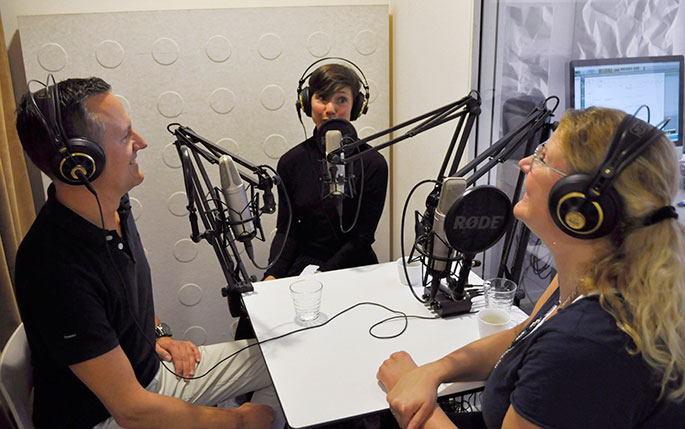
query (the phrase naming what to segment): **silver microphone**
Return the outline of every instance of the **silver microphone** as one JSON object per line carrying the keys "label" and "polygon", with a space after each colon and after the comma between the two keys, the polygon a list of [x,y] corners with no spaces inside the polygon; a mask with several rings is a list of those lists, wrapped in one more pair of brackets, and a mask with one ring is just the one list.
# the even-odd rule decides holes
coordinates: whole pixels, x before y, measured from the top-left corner
{"label": "silver microphone", "polygon": [[221,189],[227,204],[229,214],[229,218],[234,235],[237,240],[245,243],[246,249],[250,239],[255,235],[255,229],[253,221],[241,223],[246,219],[252,218],[251,212],[248,203],[248,199],[244,185],[232,158],[228,155],[222,155],[219,159],[219,168],[221,185]]}
{"label": "silver microphone", "polygon": [[447,244],[447,238],[445,232],[445,217],[450,208],[458,198],[464,194],[466,187],[466,180],[461,177],[447,177],[443,182],[437,207],[434,213],[432,249],[429,267],[429,271],[432,277],[430,292],[431,299],[435,298],[438,290],[441,278],[445,277],[451,267],[451,262],[443,260],[434,259],[437,258],[447,259],[451,256],[452,250]]}
{"label": "silver microphone", "polygon": [[[342,144],[342,133],[338,130],[328,130],[325,135],[325,142],[327,169],[331,179],[329,187],[330,194],[335,197],[343,197],[345,190],[345,168],[344,164],[331,164],[328,160],[328,156],[333,150],[341,148]],[[344,159],[344,153],[340,153],[341,160]]]}

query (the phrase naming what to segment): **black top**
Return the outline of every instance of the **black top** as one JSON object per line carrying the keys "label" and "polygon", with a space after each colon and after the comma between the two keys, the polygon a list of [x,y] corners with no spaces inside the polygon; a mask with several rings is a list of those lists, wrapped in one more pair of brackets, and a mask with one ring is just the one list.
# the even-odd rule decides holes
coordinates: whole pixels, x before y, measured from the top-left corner
{"label": "black top", "polygon": [[550,310],[559,298],[558,288],[491,372],[482,397],[483,416],[488,428],[499,428],[510,405],[525,419],[541,427],[550,428],[681,428],[685,420],[685,401],[678,404],[658,398],[659,390],[653,372],[641,356],[628,354],[627,347],[633,347],[632,339],[617,327],[615,319],[602,309],[596,296],[583,298],[560,310],[536,330],[529,333],[531,327]]}
{"label": "black top", "polygon": [[[388,166],[382,155],[375,151],[366,151],[371,147],[363,144],[360,148],[366,154],[353,163],[356,197],[343,199],[343,213],[342,226],[347,231],[353,224],[360,196],[361,206],[355,227],[348,233],[342,233],[334,199],[331,195],[325,198],[329,187],[322,182],[321,161],[325,159],[324,149],[311,137],[290,150],[279,159],[277,170],[287,191],[293,214],[290,232],[281,256],[273,266],[265,272],[265,277],[271,275],[277,278],[299,275],[303,268],[310,264],[319,265],[321,272],[377,263],[377,258],[371,246],[375,239],[375,233],[385,202],[388,174]],[[277,222],[277,233],[272,243],[269,261],[274,260],[286,237],[288,210],[282,190],[279,186],[279,208]]]}
{"label": "black top", "polygon": [[105,232],[58,202],[52,184],[48,191],[48,199],[19,247],[16,260],[16,295],[31,351],[34,376],[34,421],[37,428],[89,428],[109,417],[109,413],[96,397],[72,372],[67,366],[97,357],[120,345],[130,361],[140,385],[148,386],[160,366],[156,354],[135,325],[134,316],[154,345],[154,308],[149,268],[130,208],[128,196],[122,198],[119,212],[123,237],[119,237],[116,231],[106,231],[108,251],[105,246]]}

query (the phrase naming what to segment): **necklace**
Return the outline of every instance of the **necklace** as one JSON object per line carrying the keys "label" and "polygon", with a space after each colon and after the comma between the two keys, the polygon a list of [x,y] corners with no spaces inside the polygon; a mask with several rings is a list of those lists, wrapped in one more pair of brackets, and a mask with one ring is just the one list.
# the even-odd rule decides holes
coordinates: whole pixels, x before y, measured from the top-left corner
{"label": "necklace", "polygon": [[[553,310],[553,306],[544,314],[540,315],[534,320],[523,330],[519,334],[513,341],[511,345],[507,348],[499,358],[494,368],[498,366],[504,357],[508,353],[521,341],[534,331],[537,326],[542,323]],[[574,300],[580,294],[577,286],[562,303],[559,298],[557,301],[557,309],[564,307]]]}
{"label": "necklace", "polygon": [[577,286],[568,296],[563,302],[560,302],[560,298],[557,302],[557,308],[560,309],[564,307],[573,301],[579,294],[579,291]]}

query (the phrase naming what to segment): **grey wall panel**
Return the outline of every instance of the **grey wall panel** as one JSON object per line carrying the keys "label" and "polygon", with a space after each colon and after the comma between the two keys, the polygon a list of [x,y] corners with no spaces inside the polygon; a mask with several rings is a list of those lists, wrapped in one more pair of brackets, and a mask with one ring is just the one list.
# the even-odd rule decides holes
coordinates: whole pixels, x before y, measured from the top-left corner
{"label": "grey wall panel", "polygon": [[576,8],[573,59],[631,57],[672,54],[674,46],[673,29],[679,8],[679,0],[652,1],[648,0],[588,0],[584,2],[578,2]]}
{"label": "grey wall panel", "polygon": [[[54,73],[57,79],[93,75],[102,77],[109,82],[126,107],[136,129],[147,140],[149,147],[138,154],[145,181],[131,192],[134,210],[152,268],[157,311],[178,333],[199,343],[219,341],[230,337],[230,316],[219,289],[226,284],[212,249],[205,241],[196,244],[188,239],[190,232],[180,163],[166,126],[172,122],[179,122],[253,163],[276,165],[279,156],[305,138],[294,108],[298,80],[307,66],[322,56],[341,56],[354,61],[365,73],[372,87],[369,113],[354,123],[361,137],[389,127],[389,22],[387,5],[189,10],[31,16],[19,17],[20,34],[27,79],[45,80],[48,72]],[[389,260],[389,206],[387,202],[374,247],[382,261]],[[269,243],[255,243],[256,257],[261,266],[266,264]],[[269,239],[275,227],[275,215],[264,215],[263,221],[265,233]],[[261,279],[261,272],[243,255],[247,270]],[[304,117],[308,134],[314,128],[311,119]],[[215,170],[210,173],[218,186],[218,174]]]}

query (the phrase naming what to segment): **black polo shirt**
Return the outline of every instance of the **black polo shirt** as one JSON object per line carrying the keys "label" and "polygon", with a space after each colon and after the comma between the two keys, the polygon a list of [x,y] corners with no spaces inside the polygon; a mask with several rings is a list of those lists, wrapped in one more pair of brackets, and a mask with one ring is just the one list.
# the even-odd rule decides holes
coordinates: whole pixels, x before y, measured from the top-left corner
{"label": "black polo shirt", "polygon": [[[16,260],[16,295],[31,351],[34,370],[34,422],[38,428],[89,428],[109,417],[109,413],[97,398],[72,372],[67,366],[94,358],[120,346],[130,361],[139,382],[145,387],[151,382],[159,366],[154,349],[154,308],[149,267],[131,211],[128,196],[123,197],[119,209],[123,238],[114,231],[105,231],[87,221],[57,201],[52,184],[48,191],[48,199],[19,247]],[[145,331],[146,340],[140,329]]]}

